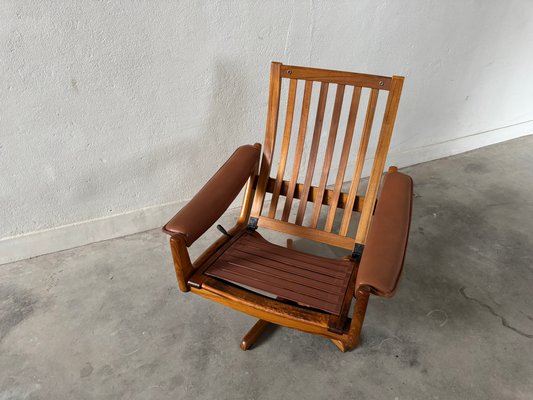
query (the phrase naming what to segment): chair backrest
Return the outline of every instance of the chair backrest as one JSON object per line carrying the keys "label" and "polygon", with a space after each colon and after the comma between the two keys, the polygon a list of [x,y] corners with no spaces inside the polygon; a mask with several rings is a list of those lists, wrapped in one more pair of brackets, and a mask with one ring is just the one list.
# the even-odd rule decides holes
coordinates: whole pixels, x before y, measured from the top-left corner
{"label": "chair backrest", "polygon": [[[266,133],[258,182],[251,213],[251,221],[259,226],[348,249],[353,249],[355,245],[365,243],[373,212],[389,146],[403,83],[403,77],[389,77],[293,66],[272,62],[271,70]],[[365,196],[357,196],[360,181],[378,107],[378,95],[386,91],[387,97],[383,110],[383,117]],[[271,177],[278,133],[278,123],[282,89],[287,87],[284,128],[280,132],[281,147],[278,152],[278,165],[275,176]],[[365,118],[361,125],[357,152],[351,150],[361,98],[368,98]],[[301,98],[299,129],[293,129],[297,92]],[[349,109],[343,114],[347,126],[339,128],[344,97],[350,98]],[[360,212],[355,237],[350,235],[350,223],[355,212]],[[334,159],[338,161],[334,183],[327,185]],[[331,115],[328,133],[322,134],[326,115]],[[328,94],[335,85],[334,103],[328,105]],[[309,129],[310,110],[316,111],[313,128]],[[344,180],[352,182],[348,190],[343,190]],[[322,164],[322,169],[315,172],[317,158]],[[269,206],[264,199],[271,193]],[[354,169],[350,176],[347,170],[349,165]],[[321,213],[323,206],[328,208],[327,213]],[[318,95],[313,97],[313,90],[319,90]],[[303,84],[303,96],[299,89]],[[343,146],[335,148],[337,142]],[[285,197],[284,203],[279,197]],[[301,164],[306,159],[306,165]]]}

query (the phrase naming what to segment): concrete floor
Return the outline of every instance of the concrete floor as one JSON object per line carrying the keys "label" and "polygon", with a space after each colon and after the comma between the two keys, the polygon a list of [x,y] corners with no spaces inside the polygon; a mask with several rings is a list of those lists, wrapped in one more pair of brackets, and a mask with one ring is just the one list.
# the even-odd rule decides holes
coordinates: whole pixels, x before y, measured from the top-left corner
{"label": "concrete floor", "polygon": [[[0,266],[0,399],[288,399],[361,398],[394,399],[533,399],[533,383],[533,135],[456,156],[404,169],[415,181],[415,202],[409,249],[403,279],[395,299],[371,298],[360,347],[344,355],[328,340],[283,328],[271,330],[255,349],[242,353],[237,344],[254,319],[193,295],[178,292],[166,237],[157,230]],[[213,232],[193,247],[195,253],[215,236]],[[234,216],[225,216],[226,226]],[[321,249],[326,254],[334,254],[333,250]]]}

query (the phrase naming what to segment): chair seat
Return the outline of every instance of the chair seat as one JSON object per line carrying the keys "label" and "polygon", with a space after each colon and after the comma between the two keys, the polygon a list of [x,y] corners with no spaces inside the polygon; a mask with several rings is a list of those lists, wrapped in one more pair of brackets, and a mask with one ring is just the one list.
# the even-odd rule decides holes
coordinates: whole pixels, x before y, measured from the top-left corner
{"label": "chair seat", "polygon": [[264,292],[339,316],[355,265],[354,261],[333,259],[308,254],[273,244],[264,239],[259,233],[252,231],[247,231],[219,256],[204,273],[209,276],[218,278]]}

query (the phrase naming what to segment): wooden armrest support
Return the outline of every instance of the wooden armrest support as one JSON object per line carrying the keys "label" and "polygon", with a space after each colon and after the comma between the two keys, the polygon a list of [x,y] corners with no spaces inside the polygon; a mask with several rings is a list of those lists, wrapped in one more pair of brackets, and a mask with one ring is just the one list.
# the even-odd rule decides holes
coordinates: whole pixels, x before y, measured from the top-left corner
{"label": "wooden armrest support", "polygon": [[193,198],[163,227],[163,231],[173,236],[180,235],[187,247],[192,245],[206,230],[214,224],[227,209],[240,192],[244,185],[255,172],[259,161],[260,151],[259,146],[247,145],[238,148],[226,162]]}
{"label": "wooden armrest support", "polygon": [[184,236],[180,234],[175,234],[170,239],[170,245],[177,279],[180,290],[187,293],[190,289],[187,283],[188,280],[194,271],[194,269],[190,259]]}
{"label": "wooden armrest support", "polygon": [[360,264],[356,282],[356,289],[365,285],[369,286],[374,294],[386,297],[391,297],[395,291],[402,271],[409,232],[411,217],[413,185],[411,177],[398,172],[393,170],[385,175],[383,187],[375,211]]}

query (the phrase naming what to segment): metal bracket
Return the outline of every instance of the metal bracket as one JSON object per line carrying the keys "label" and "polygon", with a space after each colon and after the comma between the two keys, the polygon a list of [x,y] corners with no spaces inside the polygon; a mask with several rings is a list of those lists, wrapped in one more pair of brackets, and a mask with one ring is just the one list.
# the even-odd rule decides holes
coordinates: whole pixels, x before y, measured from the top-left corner
{"label": "metal bracket", "polygon": [[254,231],[258,228],[258,218],[256,217],[250,217],[249,222],[247,229]]}
{"label": "metal bracket", "polygon": [[197,289],[201,289],[201,284],[190,280],[188,281],[188,285]]}
{"label": "metal bracket", "polygon": [[364,250],[364,245],[362,244],[356,243],[354,247],[354,249],[352,253],[352,258],[357,261],[360,261]]}

